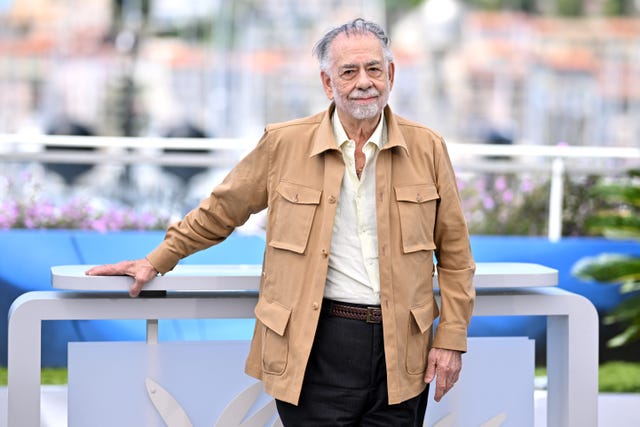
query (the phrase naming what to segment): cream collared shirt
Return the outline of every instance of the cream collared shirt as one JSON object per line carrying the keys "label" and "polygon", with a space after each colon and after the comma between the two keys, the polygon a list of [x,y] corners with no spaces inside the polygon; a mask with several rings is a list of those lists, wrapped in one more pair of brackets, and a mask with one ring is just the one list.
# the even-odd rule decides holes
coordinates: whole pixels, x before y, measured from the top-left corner
{"label": "cream collared shirt", "polygon": [[366,159],[360,180],[355,171],[355,141],[349,139],[335,111],[332,121],[335,139],[342,152],[346,167],[341,186],[333,230],[325,291],[324,296],[330,299],[346,302],[376,305],[380,304],[380,285],[378,255],[378,242],[376,218],[375,180],[375,166],[378,153],[386,141],[386,127],[383,113],[377,127],[363,149]]}

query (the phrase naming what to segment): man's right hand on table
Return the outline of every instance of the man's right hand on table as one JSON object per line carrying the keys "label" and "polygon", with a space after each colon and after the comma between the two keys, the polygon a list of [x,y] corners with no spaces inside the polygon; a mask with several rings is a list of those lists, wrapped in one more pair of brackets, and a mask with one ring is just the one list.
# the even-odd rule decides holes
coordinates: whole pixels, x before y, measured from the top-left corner
{"label": "man's right hand on table", "polygon": [[133,277],[135,280],[129,290],[130,297],[137,297],[145,285],[158,275],[158,272],[145,257],[134,261],[122,261],[115,264],[107,264],[94,267],[86,271],[86,274],[92,276],[112,276],[125,275]]}

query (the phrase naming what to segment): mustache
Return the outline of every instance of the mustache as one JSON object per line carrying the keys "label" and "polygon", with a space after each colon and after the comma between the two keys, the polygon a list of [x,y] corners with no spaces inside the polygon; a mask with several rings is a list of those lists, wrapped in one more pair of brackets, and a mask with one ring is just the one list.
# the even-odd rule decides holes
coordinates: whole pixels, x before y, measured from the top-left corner
{"label": "mustache", "polygon": [[349,98],[351,99],[361,99],[380,96],[380,94],[378,90],[374,88],[371,88],[366,90],[356,89],[350,93]]}

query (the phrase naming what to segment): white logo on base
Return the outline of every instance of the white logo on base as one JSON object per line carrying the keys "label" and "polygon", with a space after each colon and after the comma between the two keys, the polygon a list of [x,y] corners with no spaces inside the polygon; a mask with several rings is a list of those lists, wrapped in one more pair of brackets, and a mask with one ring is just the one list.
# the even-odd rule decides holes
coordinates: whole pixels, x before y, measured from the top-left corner
{"label": "white logo on base", "polygon": [[[262,390],[261,383],[257,382],[243,391],[226,406],[214,427],[263,427],[275,416],[277,417],[270,427],[284,427],[277,415],[275,401],[272,400],[247,418],[249,411],[257,400]],[[185,411],[176,399],[165,389],[159,384],[150,378],[146,378],[145,383],[148,395],[155,408],[168,427],[193,427],[193,426]]]}

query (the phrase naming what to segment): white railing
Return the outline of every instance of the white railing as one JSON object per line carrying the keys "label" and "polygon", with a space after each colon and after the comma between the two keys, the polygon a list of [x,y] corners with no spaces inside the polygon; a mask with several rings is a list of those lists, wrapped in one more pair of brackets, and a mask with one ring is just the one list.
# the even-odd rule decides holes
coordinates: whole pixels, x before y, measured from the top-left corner
{"label": "white railing", "polygon": [[[234,165],[241,155],[254,147],[258,139],[210,138],[117,137],[87,136],[62,136],[19,134],[0,134],[0,162],[39,162],[139,164],[144,163],[161,165],[219,167]],[[632,168],[640,168],[640,147],[620,147],[544,146],[521,143],[510,145],[482,144],[450,140],[447,145],[457,171],[504,173],[525,173],[534,172],[547,174],[550,179],[548,234],[549,240],[556,241],[562,236],[562,211],[564,178],[571,173],[585,173],[612,176],[619,175]],[[163,149],[181,149],[185,153],[164,153]],[[93,151],[82,151],[73,149],[81,146],[97,148]],[[211,150],[210,154],[189,153],[189,150],[204,150]],[[45,150],[49,146],[66,150]]]}

